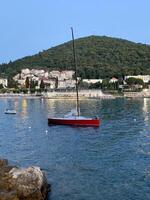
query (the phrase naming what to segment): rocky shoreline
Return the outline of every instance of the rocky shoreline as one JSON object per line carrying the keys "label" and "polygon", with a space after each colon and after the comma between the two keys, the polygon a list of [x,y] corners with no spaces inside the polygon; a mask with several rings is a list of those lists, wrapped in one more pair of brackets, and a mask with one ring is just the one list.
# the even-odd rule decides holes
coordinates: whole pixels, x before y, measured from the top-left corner
{"label": "rocky shoreline", "polygon": [[47,199],[48,193],[50,190],[50,186],[47,182],[47,180],[45,174],[41,170],[39,167],[36,167],[20,168],[9,165],[8,161],[5,159],[0,159],[0,200],[45,200]]}

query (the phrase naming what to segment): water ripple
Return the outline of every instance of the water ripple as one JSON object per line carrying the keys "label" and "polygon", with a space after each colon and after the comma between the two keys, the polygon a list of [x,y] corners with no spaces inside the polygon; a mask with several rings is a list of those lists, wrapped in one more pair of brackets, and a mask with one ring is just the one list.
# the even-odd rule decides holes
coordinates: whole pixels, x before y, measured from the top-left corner
{"label": "water ripple", "polygon": [[[59,126],[48,126],[47,121],[47,116],[62,116],[76,106],[74,100],[39,100],[23,99],[19,99],[0,99],[0,146],[1,156],[9,159],[18,165],[26,166],[31,165],[38,165],[45,171],[49,181],[52,185],[52,192],[50,196],[50,200],[97,200],[101,199],[110,200],[127,200],[131,199],[142,200],[149,200],[150,192],[149,188],[150,184],[150,169],[149,165],[150,147],[150,99],[126,100],[127,99],[104,100],[81,100],[81,113],[86,116],[99,116],[102,120],[100,128],[91,128]],[[16,116],[4,115],[4,109],[9,106],[15,107],[17,111]]]}

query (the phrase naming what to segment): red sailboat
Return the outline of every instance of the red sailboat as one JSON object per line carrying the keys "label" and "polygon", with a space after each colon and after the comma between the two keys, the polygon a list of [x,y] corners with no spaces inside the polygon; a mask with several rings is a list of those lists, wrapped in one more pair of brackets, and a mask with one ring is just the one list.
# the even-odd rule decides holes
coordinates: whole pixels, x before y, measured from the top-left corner
{"label": "red sailboat", "polygon": [[76,104],[76,112],[72,112],[68,115],[62,118],[48,118],[48,124],[51,125],[63,125],[80,126],[88,126],[99,127],[100,123],[100,119],[96,117],[97,118],[88,118],[81,116],[80,115],[79,98],[78,86],[77,73],[77,66],[76,57],[75,48],[74,37],[73,28],[71,28],[72,36],[73,53],[75,69],[75,73],[76,87],[76,95],[77,99]]}

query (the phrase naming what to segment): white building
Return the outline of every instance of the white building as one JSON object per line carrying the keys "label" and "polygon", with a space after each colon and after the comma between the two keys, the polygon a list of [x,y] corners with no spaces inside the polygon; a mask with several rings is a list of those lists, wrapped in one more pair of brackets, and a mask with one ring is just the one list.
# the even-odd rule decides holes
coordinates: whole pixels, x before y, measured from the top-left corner
{"label": "white building", "polygon": [[59,71],[54,70],[49,73],[50,78],[58,78],[60,73]]}
{"label": "white building", "polygon": [[67,80],[72,79],[75,72],[71,70],[67,71],[68,70],[60,71],[56,71],[54,70],[50,72],[50,77],[54,78],[58,78],[58,80],[62,81],[63,80]]}
{"label": "white building", "polygon": [[70,71],[62,71],[61,74],[62,78],[64,78],[66,80],[73,79],[73,75],[76,73],[72,70],[68,70]]}
{"label": "white building", "polygon": [[21,79],[17,80],[18,84],[22,86],[25,86],[25,79]]}
{"label": "white building", "polygon": [[58,85],[57,89],[64,89],[71,88],[75,88],[76,84],[76,81],[74,80],[67,80],[63,81],[58,81]]}
{"label": "white building", "polygon": [[18,74],[14,76],[13,79],[14,81],[18,81],[21,77],[20,78],[20,74]]}
{"label": "white building", "polygon": [[[27,77],[31,80],[37,82],[39,87],[42,79],[48,88],[48,87],[51,89],[55,89],[57,83],[58,87],[58,89],[63,88],[74,88],[75,86],[75,80],[73,80],[73,76],[75,72],[71,70],[67,71],[67,70],[60,71],[54,70],[50,72],[42,70],[34,69],[30,70],[28,68],[24,69],[23,69],[20,74],[18,74],[12,78],[16,81],[22,86],[26,85],[25,84],[25,81]],[[58,84],[57,82],[58,80]]]}
{"label": "white building", "polygon": [[32,69],[30,72],[31,74],[37,77],[45,77],[45,71],[44,70]]}
{"label": "white building", "polygon": [[46,87],[51,89],[55,89],[56,85],[56,80],[51,80],[53,79],[47,80],[49,79],[45,79],[43,80],[45,85],[46,85]]}
{"label": "white building", "polygon": [[30,71],[27,67],[26,69],[22,69],[21,72],[21,74],[26,74],[24,75],[30,74]]}
{"label": "white building", "polygon": [[110,79],[109,82],[110,83],[114,83],[118,82],[118,79],[114,77]]}
{"label": "white building", "polygon": [[0,78],[0,84],[4,85],[3,86],[3,87],[7,87],[8,85],[8,80],[6,79]]}
{"label": "white building", "polygon": [[90,84],[94,84],[99,82],[102,83],[103,79],[83,79],[82,82]]}

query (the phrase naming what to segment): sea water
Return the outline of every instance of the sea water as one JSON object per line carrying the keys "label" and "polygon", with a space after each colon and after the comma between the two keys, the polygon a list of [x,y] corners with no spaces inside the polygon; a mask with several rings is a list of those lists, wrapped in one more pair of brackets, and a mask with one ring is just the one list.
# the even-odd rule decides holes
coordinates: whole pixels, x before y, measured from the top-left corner
{"label": "sea water", "polygon": [[[101,118],[101,126],[98,128],[86,127],[52,126],[48,126],[47,120],[48,116],[53,117],[62,117],[72,109],[75,108],[75,100],[69,100],[35,99],[17,98],[13,99],[7,98],[0,98],[0,156],[7,159],[15,165],[25,167],[31,165],[39,165],[45,172],[49,182],[52,186],[52,190],[49,196],[49,200],[142,200],[150,200],[150,99],[126,99],[122,98],[118,99],[98,100],[84,100],[80,101],[81,115],[90,117],[97,116]],[[9,115],[3,114],[6,108],[12,108],[17,111],[17,115]]]}

